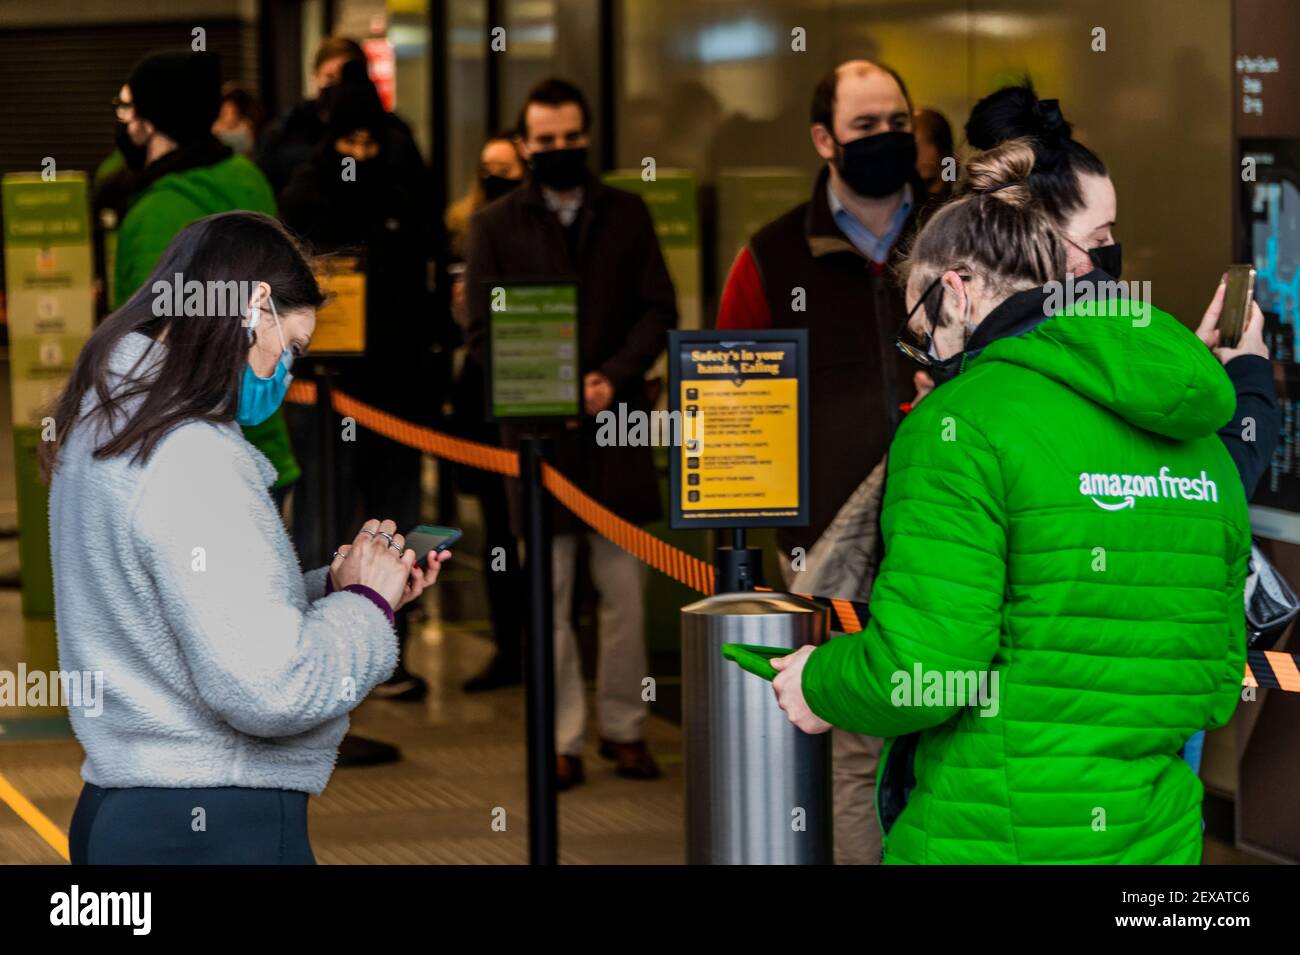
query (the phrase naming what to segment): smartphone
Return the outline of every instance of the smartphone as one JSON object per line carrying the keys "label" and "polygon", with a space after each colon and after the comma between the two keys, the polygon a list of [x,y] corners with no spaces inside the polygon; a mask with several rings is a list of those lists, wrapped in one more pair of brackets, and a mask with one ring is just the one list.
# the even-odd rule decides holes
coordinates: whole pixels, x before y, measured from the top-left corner
{"label": "smartphone", "polygon": [[796,648],[787,648],[728,643],[720,646],[723,657],[735,663],[743,669],[769,681],[773,681],[779,672],[769,663],[771,659],[784,656],[794,652]]}
{"label": "smartphone", "polygon": [[463,531],[456,528],[425,525],[419,525],[404,535],[405,546],[416,551],[418,564],[423,564],[430,553],[443,552],[462,537]]}
{"label": "smartphone", "polygon": [[1251,308],[1256,271],[1252,265],[1234,264],[1228,268],[1227,283],[1221,313],[1217,326],[1219,333],[1219,346],[1232,348],[1236,347],[1240,340],[1251,313]]}

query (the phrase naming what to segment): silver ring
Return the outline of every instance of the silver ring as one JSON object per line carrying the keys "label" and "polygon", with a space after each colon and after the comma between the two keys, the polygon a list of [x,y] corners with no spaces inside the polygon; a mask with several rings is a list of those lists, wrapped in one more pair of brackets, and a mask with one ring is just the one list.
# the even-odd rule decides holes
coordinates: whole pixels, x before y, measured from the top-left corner
{"label": "silver ring", "polygon": [[363,527],[360,531],[368,534],[372,540],[377,536],[376,532],[367,529]]}
{"label": "silver ring", "polygon": [[404,548],[395,543],[391,542],[387,546],[397,551],[400,555],[404,552]]}
{"label": "silver ring", "polygon": [[378,536],[382,536],[386,538],[391,546],[394,540],[394,535],[382,531],[378,532]]}
{"label": "silver ring", "polygon": [[339,558],[340,554],[339,550],[335,550],[332,555],[330,559],[330,563]]}

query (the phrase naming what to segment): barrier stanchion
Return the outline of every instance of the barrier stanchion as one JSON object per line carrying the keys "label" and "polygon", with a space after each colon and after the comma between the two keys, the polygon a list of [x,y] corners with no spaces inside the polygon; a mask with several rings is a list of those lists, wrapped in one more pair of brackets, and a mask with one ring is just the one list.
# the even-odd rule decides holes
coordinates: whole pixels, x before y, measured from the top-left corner
{"label": "barrier stanchion", "polygon": [[556,793],[555,711],[552,566],[549,502],[541,479],[545,453],[545,439],[534,433],[522,438],[519,453],[519,468],[523,491],[523,507],[526,537],[526,572],[530,600],[525,661],[527,761],[530,859],[531,864],[554,865],[558,860],[558,821]]}
{"label": "barrier stanchion", "polygon": [[824,607],[793,594],[747,591],[715,595],[682,608],[683,726],[687,864],[820,864],[832,861],[829,785],[829,735],[808,735],[793,725],[774,701],[771,686],[723,658],[722,647],[727,644],[757,645],[787,652],[827,640],[829,616]]}
{"label": "barrier stanchion", "polygon": [[715,593],[733,593],[759,589],[762,584],[762,569],[761,550],[746,546],[746,533],[744,528],[732,528],[732,547],[717,547],[717,555],[715,589]]}

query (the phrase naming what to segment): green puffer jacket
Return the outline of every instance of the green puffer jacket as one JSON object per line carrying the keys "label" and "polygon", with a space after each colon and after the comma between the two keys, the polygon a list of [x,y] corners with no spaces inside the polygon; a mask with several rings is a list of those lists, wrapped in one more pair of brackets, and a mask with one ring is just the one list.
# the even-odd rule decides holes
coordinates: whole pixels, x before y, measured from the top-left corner
{"label": "green puffer jacket", "polygon": [[[1200,860],[1202,784],[1178,753],[1195,731],[1225,725],[1239,700],[1245,657],[1243,588],[1250,545],[1246,503],[1236,468],[1215,431],[1233,414],[1235,393],[1210,350],[1172,317],[1152,307],[1149,325],[1091,303],[1046,319],[1025,333],[995,341],[907,416],[891,449],[882,524],[886,551],[871,598],[872,619],[864,631],[832,640],[812,653],[803,672],[803,693],[814,712],[837,727],[892,738],[879,779],[908,779],[906,803],[891,819],[880,797],[886,863],[1196,863]],[[982,673],[986,692],[968,692]]]}
{"label": "green puffer jacket", "polygon": [[[120,307],[148,278],[173,239],[186,226],[209,215],[236,210],[261,212],[274,217],[277,213],[275,198],[268,181],[255,164],[242,155],[227,155],[230,150],[223,150],[218,161],[203,165],[194,165],[200,158],[187,162],[183,156],[166,156],[160,162],[172,162],[181,167],[148,183],[140,194],[133,198],[117,237],[113,309]],[[302,474],[293,452],[283,413],[278,410],[271,418],[259,425],[242,429],[246,438],[266,456],[277,469],[276,489],[292,483]],[[209,146],[201,143],[184,149],[197,152]]]}

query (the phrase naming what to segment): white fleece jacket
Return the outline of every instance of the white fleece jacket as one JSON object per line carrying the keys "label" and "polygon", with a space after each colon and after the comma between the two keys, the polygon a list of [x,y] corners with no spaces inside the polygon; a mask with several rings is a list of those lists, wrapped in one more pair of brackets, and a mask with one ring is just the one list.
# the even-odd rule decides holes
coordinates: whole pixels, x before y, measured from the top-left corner
{"label": "white fleece jacket", "polygon": [[[268,492],[277,475],[271,463],[244,439],[237,426],[190,422],[170,432],[143,465],[132,464],[130,455],[98,460],[91,455],[107,433],[101,416],[83,417],[97,400],[92,387],[82,404],[82,417],[61,450],[50,494],[50,525],[60,666],[64,671],[103,671],[103,713],[71,707],[71,724],[86,754],[81,776],[98,787],[246,787],[321,792],[329,779],[351,710],[395,668],[398,639],[385,614],[372,601],[349,591],[324,596],[325,567],[304,575]],[[127,379],[149,377],[163,347],[140,333],[128,333],[110,358],[115,390]]]}

